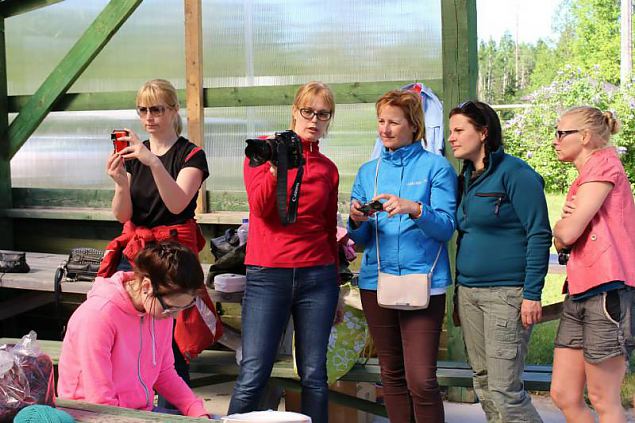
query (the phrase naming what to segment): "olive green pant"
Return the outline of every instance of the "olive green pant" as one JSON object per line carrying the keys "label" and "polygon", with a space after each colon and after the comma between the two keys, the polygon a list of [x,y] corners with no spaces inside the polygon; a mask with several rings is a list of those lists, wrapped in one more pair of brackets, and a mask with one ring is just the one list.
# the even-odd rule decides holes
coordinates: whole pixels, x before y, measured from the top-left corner
{"label": "olive green pant", "polygon": [[532,404],[530,396],[524,389],[522,375],[531,329],[523,328],[520,316],[523,291],[522,287],[506,287],[474,288],[460,286],[458,290],[459,312],[469,363],[474,372],[473,381],[475,391],[480,401],[489,423],[542,422],[541,418]]}

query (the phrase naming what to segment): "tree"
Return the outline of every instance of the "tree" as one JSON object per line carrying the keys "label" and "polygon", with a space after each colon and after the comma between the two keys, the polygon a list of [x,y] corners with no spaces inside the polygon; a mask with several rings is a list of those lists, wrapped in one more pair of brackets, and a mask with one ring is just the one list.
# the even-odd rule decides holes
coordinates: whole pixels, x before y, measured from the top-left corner
{"label": "tree", "polygon": [[598,67],[601,80],[614,84],[619,84],[620,66],[620,25],[619,21],[620,7],[620,0],[576,0],[571,2],[571,11],[572,19],[570,23],[574,27],[565,29],[572,32],[573,38],[570,47],[571,54],[569,64],[579,67],[585,72]]}
{"label": "tree", "polygon": [[621,158],[630,181],[635,181],[635,90],[632,84],[623,89],[601,82],[600,67],[587,71],[568,65],[557,73],[552,83],[536,91],[531,98],[531,108],[518,113],[504,124],[505,146],[506,152],[524,159],[541,174],[545,181],[547,190],[551,192],[563,192],[577,176],[577,172],[572,165],[559,162],[553,150],[554,128],[560,113],[573,106],[588,105],[615,112],[622,125],[622,131],[612,138],[613,145],[623,147],[625,152]]}

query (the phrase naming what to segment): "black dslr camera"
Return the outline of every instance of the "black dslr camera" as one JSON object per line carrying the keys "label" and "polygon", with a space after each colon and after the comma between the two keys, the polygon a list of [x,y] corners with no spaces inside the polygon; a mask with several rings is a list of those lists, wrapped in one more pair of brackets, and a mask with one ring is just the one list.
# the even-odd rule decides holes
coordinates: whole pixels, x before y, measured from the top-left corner
{"label": "black dslr camera", "polygon": [[271,139],[246,139],[247,146],[245,149],[245,154],[249,159],[249,166],[253,167],[257,167],[269,161],[278,167],[281,160],[286,163],[286,169],[297,168],[302,164],[302,146],[301,141],[297,134],[291,130],[284,131],[275,133],[275,138]]}
{"label": "black dslr camera", "polygon": [[[249,167],[259,167],[269,161],[277,167],[276,190],[276,206],[281,224],[286,225],[296,222],[301,183],[303,174],[302,142],[296,133],[290,130],[276,132],[274,139],[246,139],[245,154],[249,160]],[[289,194],[289,201],[287,201],[287,185],[288,169],[297,168],[297,173]]]}

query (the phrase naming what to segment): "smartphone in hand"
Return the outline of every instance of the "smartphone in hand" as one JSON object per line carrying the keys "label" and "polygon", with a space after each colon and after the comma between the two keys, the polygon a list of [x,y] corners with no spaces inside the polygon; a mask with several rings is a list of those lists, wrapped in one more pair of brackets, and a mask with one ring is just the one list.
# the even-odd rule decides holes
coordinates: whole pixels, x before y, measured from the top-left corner
{"label": "smartphone in hand", "polygon": [[120,140],[121,137],[128,137],[130,133],[126,130],[120,129],[114,129],[111,134],[111,139],[113,143],[114,152],[118,153],[119,152],[130,145],[129,141]]}

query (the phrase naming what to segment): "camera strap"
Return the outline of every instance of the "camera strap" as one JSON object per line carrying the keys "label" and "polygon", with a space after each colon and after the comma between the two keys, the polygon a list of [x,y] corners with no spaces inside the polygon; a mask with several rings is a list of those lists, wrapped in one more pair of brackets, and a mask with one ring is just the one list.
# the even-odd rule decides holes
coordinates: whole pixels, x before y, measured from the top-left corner
{"label": "camera strap", "polygon": [[[291,191],[291,195],[287,209],[287,185],[288,163],[288,150],[287,145],[280,143],[278,146],[278,163],[276,195],[276,201],[278,213],[281,223],[285,226],[291,223],[295,223],[297,218],[297,211],[300,192],[301,182],[303,174],[303,165],[301,160],[295,178]],[[300,145],[300,156],[302,156],[301,147]]]}

